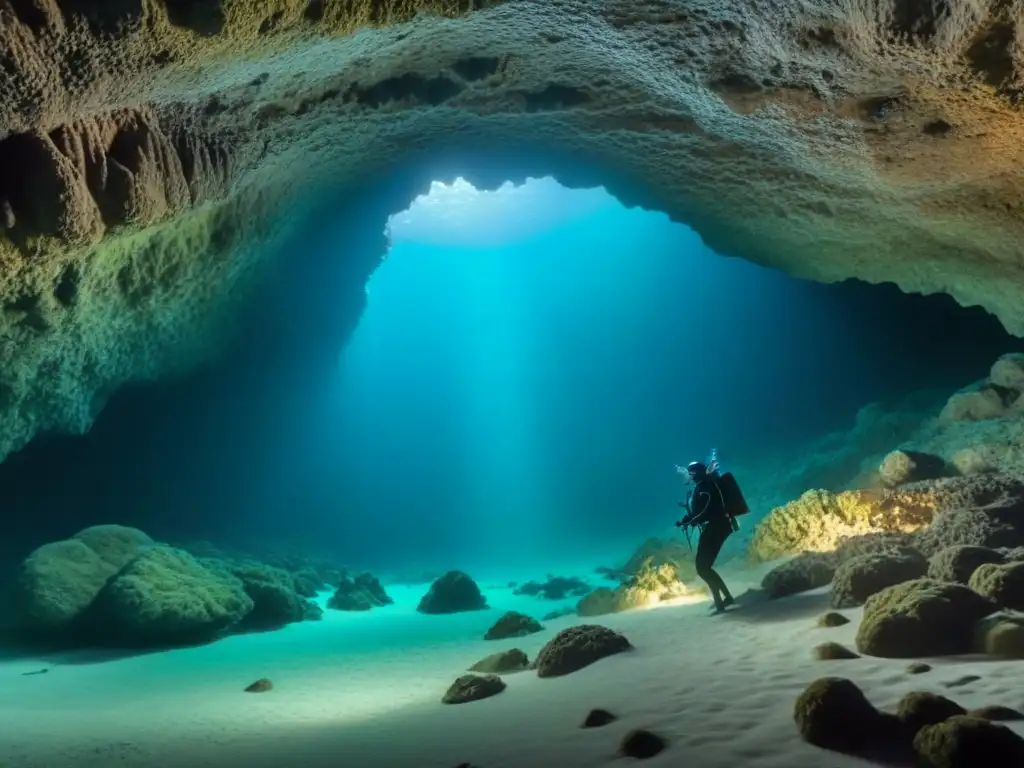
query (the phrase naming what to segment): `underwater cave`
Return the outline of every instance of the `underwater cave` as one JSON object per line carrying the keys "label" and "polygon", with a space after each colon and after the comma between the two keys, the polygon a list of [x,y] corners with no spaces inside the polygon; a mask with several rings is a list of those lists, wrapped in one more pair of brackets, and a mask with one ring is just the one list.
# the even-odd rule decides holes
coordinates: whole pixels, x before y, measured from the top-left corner
{"label": "underwater cave", "polygon": [[839,8],[761,2],[438,1],[352,4],[326,0],[101,3],[0,0],[0,497],[6,516],[0,544],[0,764],[31,768],[134,766],[595,766],[617,756],[729,766],[981,765],[993,756],[1024,765],[1024,716],[1011,681],[1024,654],[1024,448],[1024,366],[1016,26],[1008,9],[951,6],[948,13],[888,0]]}

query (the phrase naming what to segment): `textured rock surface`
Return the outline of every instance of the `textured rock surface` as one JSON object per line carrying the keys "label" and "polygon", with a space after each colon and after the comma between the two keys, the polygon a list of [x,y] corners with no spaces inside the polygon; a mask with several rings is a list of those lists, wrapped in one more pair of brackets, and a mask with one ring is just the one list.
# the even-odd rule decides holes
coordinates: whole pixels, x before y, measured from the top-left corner
{"label": "textured rock surface", "polygon": [[[322,204],[361,198],[345,275],[363,282],[384,248],[381,224],[429,181],[426,158],[444,156],[450,173],[488,184],[550,172],[570,185],[604,184],[623,198],[689,222],[713,248],[821,281],[856,276],[921,292],[948,291],[963,303],[985,305],[1016,333],[1024,330],[1020,283],[1020,142],[1015,3],[839,3],[751,1],[437,0],[343,3],[301,0],[144,1],[109,5],[2,0],[0,9],[0,274],[0,457],[43,429],[84,431],[115,386],[164,375],[216,355],[231,338],[246,308],[267,300],[260,283],[280,267],[314,279],[313,249],[294,247],[292,237],[324,219]],[[296,312],[285,300],[262,313]]]}
{"label": "textured rock surface", "polygon": [[963,585],[935,581],[925,578],[892,586],[871,596],[865,604],[863,617],[856,636],[856,650],[868,655],[892,658],[904,658],[965,653],[971,650],[975,623],[995,609],[992,603]]}
{"label": "textured rock surface", "polygon": [[597,625],[578,625],[560,632],[539,651],[534,663],[539,677],[555,677],[570,674],[609,656],[630,650],[632,646],[624,636],[608,628]]}
{"label": "textured rock surface", "polygon": [[848,608],[861,605],[872,595],[888,587],[925,576],[928,566],[928,561],[918,553],[910,554],[875,553],[851,558],[838,567],[833,577],[830,601],[832,606],[838,608]]}
{"label": "textured rock surface", "polygon": [[226,573],[208,568],[184,551],[165,547],[153,547],[143,552],[107,583],[97,596],[88,612],[89,630],[106,644],[136,647],[194,644],[215,639],[240,622],[254,607],[240,580]]}

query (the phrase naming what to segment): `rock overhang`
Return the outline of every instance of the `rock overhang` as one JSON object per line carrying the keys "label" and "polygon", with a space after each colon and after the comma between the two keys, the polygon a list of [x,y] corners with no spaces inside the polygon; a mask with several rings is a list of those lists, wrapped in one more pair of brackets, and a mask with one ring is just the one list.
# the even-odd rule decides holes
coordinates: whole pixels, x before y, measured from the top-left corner
{"label": "rock overhang", "polygon": [[[1015,102],[1014,24],[1002,5],[889,3],[645,2],[363,3],[289,1],[165,3],[152,0],[121,4],[127,28],[90,13],[87,2],[2,2],[0,101],[0,295],[3,301],[0,386],[4,455],[42,429],[86,429],[108,393],[128,381],[164,376],[220,354],[253,315],[270,326],[296,310],[273,291],[334,275],[360,287],[342,292],[358,316],[361,288],[385,249],[384,222],[433,181],[461,175],[480,187],[549,174],[568,186],[604,186],[627,204],[661,211],[693,227],[716,250],[824,282],[854,277],[922,292],[943,292],[996,313],[1012,332],[1024,332],[1020,250],[1018,137],[1024,130]],[[351,318],[337,324],[341,346]],[[307,307],[323,324],[327,308]]]}

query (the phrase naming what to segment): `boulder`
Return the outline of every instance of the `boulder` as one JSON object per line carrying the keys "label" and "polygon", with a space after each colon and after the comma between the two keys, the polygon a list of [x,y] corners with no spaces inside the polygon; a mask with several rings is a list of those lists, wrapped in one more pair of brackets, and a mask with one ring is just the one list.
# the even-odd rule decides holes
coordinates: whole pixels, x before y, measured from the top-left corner
{"label": "boulder", "polygon": [[620,743],[619,752],[620,756],[641,760],[649,759],[659,754],[667,748],[668,744],[664,738],[646,729],[635,729],[624,735]]}
{"label": "boulder", "polygon": [[1024,766],[1024,739],[1005,726],[985,719],[961,715],[948,718],[940,723],[922,728],[917,734],[913,742],[914,750],[926,765],[942,768],[973,768],[981,766]]}
{"label": "boulder", "polygon": [[984,384],[965,391],[959,392],[950,397],[940,413],[939,418],[941,422],[952,422],[979,421],[1002,418],[1007,415],[1007,404],[998,390],[990,385]]}
{"label": "boulder", "polygon": [[838,643],[830,641],[818,645],[813,648],[812,653],[813,658],[820,661],[833,660],[847,660],[861,658],[858,654]]}
{"label": "boulder", "polygon": [[996,550],[986,547],[967,545],[956,545],[939,550],[930,558],[927,577],[937,580],[968,584],[972,575],[980,566],[993,563],[1000,563],[1004,562],[1004,556]]}
{"label": "boulder", "polygon": [[207,568],[186,552],[166,547],[152,547],[138,556],[105,585],[88,611],[88,624],[92,635],[108,646],[148,647],[188,645],[210,641],[226,633],[241,621],[253,608],[253,603],[238,578]]}
{"label": "boulder", "polygon": [[987,511],[979,509],[961,509],[937,513],[930,526],[920,532],[916,539],[917,546],[925,555],[930,557],[944,549],[955,546],[975,546],[993,549],[1015,547],[1021,544],[1022,536],[1017,527],[994,516]]}
{"label": "boulder", "polygon": [[470,671],[491,674],[504,674],[516,672],[527,669],[529,665],[528,657],[524,652],[518,649],[512,649],[491,654],[470,667]]}
{"label": "boulder", "polygon": [[1009,353],[1001,356],[997,359],[990,370],[989,381],[993,386],[1018,393],[1024,391],[1024,354],[1018,353]]}
{"label": "boulder", "polygon": [[636,574],[644,568],[658,568],[664,565],[674,566],[677,577],[685,581],[691,581],[697,578],[694,560],[694,552],[679,538],[649,538],[637,548],[623,567],[618,571],[626,577]]}
{"label": "boulder", "polygon": [[776,599],[826,586],[832,581],[839,559],[832,553],[804,553],[772,569],[762,580],[761,586],[769,598]]}
{"label": "boulder", "polygon": [[609,656],[630,650],[632,646],[624,636],[606,627],[595,625],[578,625],[561,631],[541,649],[533,665],[539,677],[546,678],[566,675],[579,670]]}
{"label": "boulder", "polygon": [[890,453],[884,458],[879,467],[879,476],[883,484],[889,487],[894,487],[916,481],[937,479],[948,475],[949,471],[943,459],[935,455],[913,451],[896,450]]}
{"label": "boulder", "polygon": [[507,685],[499,676],[491,674],[480,675],[468,674],[459,677],[449,688],[442,698],[442,704],[461,704],[480,700],[494,696],[505,690]]}
{"label": "boulder", "polygon": [[850,558],[837,568],[833,577],[830,598],[831,606],[837,608],[849,608],[862,605],[870,596],[888,587],[924,576],[928,568],[928,561],[917,552],[900,554],[883,552]]}
{"label": "boulder", "polygon": [[109,579],[142,551],[154,545],[152,539],[137,529],[116,525],[97,525],[80,531],[71,538],[44,544],[29,554],[21,564],[13,586],[13,600],[14,624],[30,638],[75,643],[71,630],[74,622],[84,614]]}
{"label": "boulder", "polygon": [[577,605],[576,611],[579,616],[593,616],[652,606],[664,601],[691,594],[699,594],[704,590],[688,587],[679,579],[677,567],[670,563],[655,565],[653,558],[648,557],[628,579],[613,590],[602,587],[587,594]]}
{"label": "boulder", "polygon": [[543,631],[543,626],[533,618],[519,612],[508,611],[485,633],[484,640],[500,640],[521,637]]}
{"label": "boulder", "polygon": [[367,572],[353,577],[344,577],[340,579],[335,592],[328,601],[328,608],[345,611],[366,611],[376,607],[382,607],[393,604],[393,600],[387,594],[377,578]]}
{"label": "boulder", "polygon": [[915,548],[915,537],[914,533],[894,532],[875,532],[844,537],[840,540],[835,550],[835,554],[840,564],[852,558],[866,555],[883,554],[922,554]]}
{"label": "boulder", "polygon": [[794,718],[800,734],[805,741],[821,748],[844,752],[852,752],[862,749],[875,742],[879,734],[882,715],[868,700],[861,690],[849,679],[834,677],[826,677],[813,681],[797,698],[794,707]]}
{"label": "boulder", "polygon": [[306,602],[294,589],[294,577],[283,569],[263,564],[251,563],[232,567],[229,570],[242,584],[253,604],[252,609],[237,628],[241,631],[261,631],[277,629],[292,623],[303,621],[307,614]]}
{"label": "boulder", "polygon": [[896,716],[905,727],[909,735],[916,735],[918,731],[927,726],[938,724],[953,716],[966,714],[966,710],[956,703],[945,697],[935,693],[915,691],[905,695],[898,701]]}
{"label": "boulder", "polygon": [[1020,659],[1024,658],[1024,613],[1013,611],[999,611],[982,618],[975,626],[973,651],[1001,658]]}
{"label": "boulder", "polygon": [[958,654],[970,652],[976,623],[995,609],[992,603],[966,586],[923,578],[889,587],[869,597],[865,604],[863,617],[856,636],[856,647],[859,652],[877,657],[904,658]]}
{"label": "boulder", "polygon": [[488,609],[486,601],[475,581],[463,572],[457,571],[450,571],[435,581],[419,603],[417,610],[422,613],[431,614],[447,614]]}
{"label": "boulder", "polygon": [[141,552],[155,543],[148,535],[136,528],[112,524],[103,524],[86,528],[73,535],[71,539],[82,541],[116,572],[123,567]]}
{"label": "boulder", "polygon": [[1004,564],[990,563],[979,566],[972,575],[969,581],[970,588],[1001,607],[1024,611],[1024,562],[1010,562]]}
{"label": "boulder", "polygon": [[921,488],[910,486],[894,490],[829,492],[821,490],[809,490],[797,499],[774,509],[756,526],[748,551],[748,558],[755,563],[760,563],[803,552],[833,552],[843,539],[870,533],[910,533],[930,523],[940,500],[928,487]]}
{"label": "boulder", "polygon": [[954,452],[950,458],[950,464],[960,475],[967,476],[996,472],[998,465],[994,452],[986,446],[970,446]]}

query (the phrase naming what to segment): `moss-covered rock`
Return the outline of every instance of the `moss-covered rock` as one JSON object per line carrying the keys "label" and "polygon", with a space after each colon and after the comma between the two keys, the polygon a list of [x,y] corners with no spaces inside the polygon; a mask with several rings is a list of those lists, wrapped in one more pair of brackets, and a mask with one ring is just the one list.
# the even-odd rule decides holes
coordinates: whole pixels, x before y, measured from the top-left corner
{"label": "moss-covered rock", "polygon": [[578,625],[560,632],[542,648],[535,660],[534,665],[539,677],[554,677],[570,674],[609,656],[630,650],[632,646],[624,636],[606,627],[595,625]]}
{"label": "moss-covered rock", "polygon": [[838,608],[849,608],[861,605],[872,595],[888,587],[924,576],[928,567],[928,562],[921,554],[914,552],[903,553],[879,553],[854,557],[841,564],[836,570],[831,583],[830,601],[832,606]]}
{"label": "moss-covered rock", "polygon": [[253,602],[238,579],[210,569],[185,552],[167,547],[153,547],[142,553],[110,580],[97,596],[88,613],[88,624],[91,634],[104,644],[137,647],[184,645],[206,642],[222,635],[237,625],[253,608]]}
{"label": "moss-covered rock", "polygon": [[435,581],[419,603],[417,611],[428,614],[446,614],[482,610],[488,607],[484,597],[475,581],[465,573],[458,571],[450,571]]}
{"label": "moss-covered rock", "polygon": [[879,657],[905,658],[965,653],[970,651],[975,624],[984,616],[993,611],[992,603],[965,586],[923,578],[892,586],[871,596],[865,604],[863,617],[856,636],[856,647],[859,652]]}
{"label": "moss-covered rock", "polygon": [[514,611],[508,611],[485,633],[484,639],[490,641],[521,637],[540,632],[544,629],[542,625],[530,616]]}

